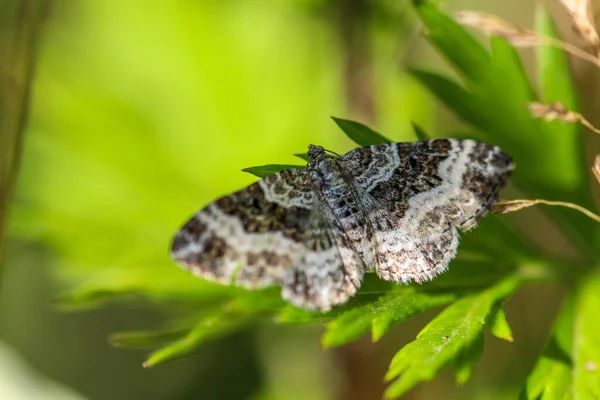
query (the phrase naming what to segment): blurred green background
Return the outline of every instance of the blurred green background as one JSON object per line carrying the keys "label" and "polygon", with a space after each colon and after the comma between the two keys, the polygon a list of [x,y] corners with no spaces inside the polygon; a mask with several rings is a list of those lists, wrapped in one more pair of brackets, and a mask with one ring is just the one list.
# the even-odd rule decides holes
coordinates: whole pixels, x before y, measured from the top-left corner
{"label": "blurred green background", "polygon": [[[301,162],[292,154],[304,152],[311,142],[342,153],[353,146],[329,117],[333,115],[367,123],[395,141],[414,140],[411,120],[439,135],[461,125],[404,71],[407,65],[423,65],[430,69],[447,69],[419,35],[420,26],[408,1],[399,0],[246,0],[64,1],[45,2],[39,37],[30,110],[17,184],[13,196],[0,295],[0,399],[364,399],[379,398],[382,378],[392,353],[415,336],[431,313],[399,326],[376,346],[365,340],[333,350],[319,349],[320,326],[277,326],[268,321],[205,346],[194,356],[151,369],[141,368],[146,353],[111,347],[107,338],[111,332],[154,327],[185,305],[168,303],[171,293],[194,296],[200,291],[219,291],[181,272],[167,257],[171,236],[188,217],[210,200],[256,180],[239,170],[252,165]],[[545,343],[541,342],[561,297],[550,287],[533,288],[512,298],[506,309],[518,340],[513,344],[491,341],[472,379],[460,391],[449,372],[409,393],[405,398],[474,398],[481,399],[512,398]],[[448,1],[445,10],[476,9],[494,12],[513,22],[532,26],[534,2]],[[123,293],[139,293],[124,303],[110,303],[78,313],[56,311],[84,307],[99,289]],[[58,293],[79,286],[80,304],[56,302]],[[8,1],[3,9],[3,32],[8,32],[17,17]],[[590,82],[588,69],[577,68],[579,82]],[[582,93],[587,105],[594,103],[589,90]],[[342,390],[352,386],[351,395]]]}

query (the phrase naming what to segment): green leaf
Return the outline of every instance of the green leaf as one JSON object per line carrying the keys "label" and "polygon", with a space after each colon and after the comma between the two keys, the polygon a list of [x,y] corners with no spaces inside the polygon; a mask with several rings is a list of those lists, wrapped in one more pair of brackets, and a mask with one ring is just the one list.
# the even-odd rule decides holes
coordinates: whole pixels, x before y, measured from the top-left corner
{"label": "green leaf", "polygon": [[456,299],[457,293],[424,293],[415,292],[411,294],[407,289],[399,294],[390,293],[390,299],[381,298],[379,301],[380,305],[374,305],[379,309],[379,313],[374,316],[372,323],[372,340],[375,342],[382,338],[392,325],[405,320],[412,316],[419,314],[428,310],[448,303]]}
{"label": "green leaf", "polygon": [[477,81],[487,74],[490,60],[489,55],[481,45],[459,25],[453,20],[442,12],[433,4],[426,1],[416,0],[414,4],[420,17],[427,28],[427,36],[430,41],[436,48],[456,69],[461,75],[473,81]]}
{"label": "green leaf", "polygon": [[242,171],[252,174],[261,179],[287,169],[296,168],[302,168],[304,167],[299,165],[283,164],[268,164],[266,165],[250,167],[242,169]]}
{"label": "green leaf", "polygon": [[[575,94],[577,91],[573,83],[572,79],[558,79],[555,77],[571,77],[571,72],[568,60],[564,51],[553,46],[543,44],[535,47],[537,59],[537,74],[539,81],[539,91],[540,101],[545,102],[559,101],[565,105],[569,110],[578,110],[577,99]],[[560,38],[556,27],[550,16],[543,5],[539,4],[536,10],[536,30],[541,34],[549,37]],[[561,123],[557,121],[557,123],[547,124],[550,129],[559,131],[562,136],[569,137],[576,136],[578,129],[577,124],[569,124]]]}
{"label": "green leaf", "polygon": [[[486,80],[479,82],[474,91],[484,100],[480,107],[489,109],[491,114],[486,124],[478,127],[493,134],[495,141],[506,150],[517,160],[527,160],[525,165],[515,175],[525,190],[540,188],[545,192],[542,196],[557,196],[556,191],[565,188],[574,188],[581,183],[582,175],[578,168],[580,164],[575,156],[579,155],[574,145],[579,140],[577,135],[562,135],[548,130],[545,122],[533,119],[527,108],[527,104],[535,100],[535,95],[516,50],[501,38],[493,38],[491,42],[492,48],[492,62],[489,76]],[[532,152],[530,149],[538,148],[542,137],[544,138],[543,151]],[[569,75],[554,75],[554,79],[569,80]],[[562,165],[558,170],[555,165]]]}
{"label": "green leaf", "polygon": [[573,296],[570,296],[564,304],[555,324],[550,342],[534,369],[527,380],[526,384],[521,393],[521,397],[528,400],[549,399],[572,399],[572,363],[570,356],[572,345],[572,339],[575,301]]}
{"label": "green leaf", "polygon": [[[483,292],[462,298],[445,309],[420,332],[416,340],[403,347],[394,357],[386,375],[386,380],[394,380],[386,390],[386,398],[395,398],[400,396],[420,382],[430,380],[445,366],[465,353],[473,355],[479,340],[483,334],[484,326],[489,314],[495,305],[502,301],[517,289],[522,281],[516,277],[509,277]],[[461,378],[469,374],[464,371],[466,362],[460,363]],[[473,356],[465,359],[472,360]]]}
{"label": "green leaf", "polygon": [[279,312],[275,320],[279,323],[286,324],[303,324],[316,322],[320,322],[326,320],[330,318],[329,313],[322,313],[304,310],[299,308],[292,305],[287,305]]}
{"label": "green leaf", "polygon": [[236,296],[229,301],[226,306],[228,310],[244,313],[254,313],[254,314],[279,310],[287,304],[281,297],[281,287],[274,286],[255,291],[253,290],[246,291],[241,295]]}
{"label": "green leaf", "polygon": [[467,382],[471,376],[473,368],[479,359],[480,359],[484,349],[484,336],[481,335],[470,345],[466,349],[462,351],[454,361],[455,376],[458,383],[463,384]]}
{"label": "green leaf", "polygon": [[331,321],[326,324],[326,331],[321,341],[324,347],[338,346],[359,338],[371,328],[373,341],[379,340],[388,330],[391,326],[434,307],[448,303],[456,298],[455,294],[443,294],[420,293],[413,287],[398,287],[394,290],[381,296],[373,295],[369,296],[364,295],[365,300],[363,305],[353,307],[337,316]]}
{"label": "green leaf", "polygon": [[[533,90],[517,53],[505,40],[496,37],[491,40],[491,54],[487,53],[469,34],[430,2],[416,2],[417,10],[430,32],[431,42],[441,54],[447,57],[452,65],[470,79],[466,83],[467,90],[446,79],[433,75],[416,74],[417,78],[462,118],[492,136],[494,141],[519,160],[527,160],[526,167],[521,167],[514,176],[527,190],[542,189],[536,195],[542,197],[559,197],[562,193],[580,194],[589,192],[582,185],[585,178],[581,165],[580,136],[546,129],[549,124],[533,119],[526,109],[527,103],[535,99]],[[573,103],[574,92],[563,53],[542,46],[540,74],[544,86],[541,91],[554,99]],[[540,24],[545,33],[555,34],[546,24]],[[539,147],[543,142],[543,151],[530,151]],[[558,81],[562,82],[557,89],[553,89]]]}
{"label": "green leaf", "polygon": [[379,144],[391,143],[390,140],[363,124],[357,122],[334,117],[332,118],[335,122],[350,139],[360,146],[369,146]]}
{"label": "green leaf", "polygon": [[251,321],[253,315],[239,314],[240,315],[233,314],[225,310],[217,310],[212,313],[201,318],[188,333],[185,337],[170,344],[152,353],[144,363],[143,367],[152,367],[193,353],[205,342],[215,338],[221,337],[237,330]]}
{"label": "green leaf", "polygon": [[172,342],[184,336],[189,332],[191,327],[183,328],[174,328],[161,330],[147,331],[139,331],[121,332],[112,334],[109,339],[110,343],[115,346],[137,348],[154,347]]}
{"label": "green leaf", "polygon": [[491,333],[498,338],[505,340],[509,342],[513,342],[514,340],[511,328],[506,319],[505,313],[500,304],[497,304],[491,312],[488,322],[488,327]]}
{"label": "green leaf", "polygon": [[[424,284],[421,290],[432,291],[443,290],[454,293],[461,293],[479,291],[494,284],[508,275],[514,270],[507,259],[507,265],[498,265],[491,262],[487,259],[468,259],[462,248],[458,259],[452,261],[449,266],[448,270],[433,280]],[[478,257],[476,253],[473,257]]]}
{"label": "green leaf", "polygon": [[573,329],[573,364],[574,390],[577,397],[584,399],[600,398],[600,319],[598,315],[600,308],[600,273],[596,272],[589,278],[583,281],[577,295],[576,306],[576,312]]}
{"label": "green leaf", "polygon": [[306,153],[297,153],[293,155],[305,161],[308,161],[308,154]]}
{"label": "green leaf", "polygon": [[350,342],[359,338],[371,328],[373,319],[376,313],[374,304],[377,304],[380,295],[373,294],[363,295],[361,299],[362,304],[354,307],[350,307],[346,310],[339,313],[339,315],[325,325],[326,330],[321,339],[322,346],[326,348],[338,346]]}
{"label": "green leaf", "polygon": [[431,140],[434,138],[432,136],[428,134],[425,130],[413,121],[414,122],[411,122],[413,129],[413,130],[419,141],[426,141]]}
{"label": "green leaf", "polygon": [[[536,46],[538,83],[539,89],[539,100],[545,102],[560,101],[568,109],[578,111],[577,90],[573,81],[568,59],[564,51],[553,46],[547,45]],[[554,121],[550,122],[544,121],[544,129],[549,132],[546,138],[549,147],[562,150],[556,155],[561,158],[555,161],[564,168],[556,172],[560,174],[559,181],[568,182],[571,187],[581,184],[582,176],[576,172],[587,169],[581,139],[581,125]],[[560,39],[557,29],[544,7],[540,4],[537,9],[536,16],[536,29],[543,35]]]}
{"label": "green leaf", "polygon": [[[413,71],[414,76],[459,116],[487,134],[493,143],[499,145],[515,159],[519,165],[512,180],[532,198],[549,198],[578,203],[588,208],[593,206],[588,188],[585,184],[587,167],[581,164],[585,159],[582,152],[581,136],[554,129],[555,125],[534,119],[526,109],[527,104],[535,99],[534,92],[517,53],[505,40],[496,37],[491,39],[491,55],[473,43],[474,39],[430,3],[416,1],[416,6],[424,22],[433,33],[431,43],[468,79],[465,83],[466,89],[441,76],[421,71]],[[541,61],[540,74],[544,88],[539,89],[544,95],[570,104],[575,96],[564,55],[554,49],[545,49]],[[581,255],[589,261],[597,257],[598,250],[590,246],[587,238],[592,237],[598,230],[597,224],[581,215],[576,215],[570,210],[556,208],[543,211],[560,226]],[[547,34],[555,34],[546,24],[540,24]],[[469,63],[470,55],[482,53],[486,55],[473,56],[474,62]],[[552,89],[559,80],[563,88]]]}
{"label": "green leaf", "polygon": [[223,301],[239,294],[247,293],[247,290],[238,287],[222,285],[195,278],[188,272],[174,266],[166,266],[162,268],[154,268],[149,264],[140,263],[144,267],[136,268],[107,268],[96,273],[93,280],[83,284],[67,293],[56,296],[53,300],[53,304],[65,311],[76,311],[85,309],[96,308],[109,301],[122,300],[133,295],[141,296],[156,301],[161,301],[173,299],[183,299],[187,302]]}
{"label": "green leaf", "polygon": [[477,99],[460,85],[450,79],[435,73],[417,69],[410,69],[409,72],[426,88],[438,97],[448,108],[456,113],[462,119],[476,126],[485,126],[490,118],[485,107],[483,107],[481,101]]}

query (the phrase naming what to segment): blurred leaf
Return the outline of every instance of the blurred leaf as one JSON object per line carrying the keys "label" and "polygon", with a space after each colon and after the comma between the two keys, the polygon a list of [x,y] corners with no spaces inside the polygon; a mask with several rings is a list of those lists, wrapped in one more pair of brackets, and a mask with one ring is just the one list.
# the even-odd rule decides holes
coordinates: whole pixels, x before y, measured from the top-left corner
{"label": "blurred leaf", "polygon": [[[420,332],[416,340],[408,344],[395,355],[390,365],[386,378],[393,381],[386,391],[386,398],[395,398],[400,396],[420,382],[430,380],[446,365],[466,353],[470,356],[464,360],[472,361],[477,349],[477,343],[481,338],[489,314],[495,305],[502,301],[517,289],[521,282],[517,277],[511,277],[480,293],[465,297],[457,301],[445,309]],[[469,362],[460,363],[460,378],[468,377],[467,366]]]}
{"label": "blurred leaf", "polygon": [[[465,88],[439,75],[413,69],[413,75],[461,118],[490,136],[489,141],[500,146],[516,160],[518,166],[512,180],[523,190],[535,198],[559,199],[580,204],[588,208],[592,206],[589,188],[586,184],[586,170],[579,131],[569,134],[564,130],[557,130],[542,121],[533,119],[525,107],[536,97],[515,49],[501,38],[491,38],[491,54],[476,44],[470,35],[441,12],[434,4],[427,2],[417,2],[416,6],[427,28],[433,32],[431,43],[466,77]],[[566,209],[542,210],[559,225],[584,259],[593,260],[599,251],[590,244],[589,237],[599,230],[598,225]],[[544,96],[566,96],[566,103],[573,103],[575,94],[571,87],[571,78],[562,55],[553,50],[547,50],[542,56],[540,75],[548,77],[542,80]],[[548,89],[558,80],[562,81],[562,88]],[[545,33],[554,34],[549,28]]]}
{"label": "blurred leaf", "polygon": [[586,399],[600,398],[600,319],[598,315],[600,308],[600,273],[596,271],[587,279],[583,280],[577,294],[576,305],[576,313],[573,326],[573,380],[574,392],[577,398]]}
{"label": "blurred leaf", "polygon": [[419,141],[426,141],[434,139],[432,136],[427,133],[424,129],[414,122],[412,122],[412,124],[413,130]]}
{"label": "blurred leaf", "polygon": [[40,0],[8,1],[2,4],[2,38],[0,42],[0,106],[0,269],[3,265],[5,236],[8,224],[8,211],[12,198],[17,175],[28,116],[32,78],[36,62],[38,42],[44,20],[45,2]]}
{"label": "blurred leaf", "polygon": [[110,343],[115,346],[137,348],[156,347],[163,344],[172,342],[184,336],[189,332],[191,327],[189,326],[185,328],[174,328],[161,330],[147,331],[135,331],[114,333],[110,337]]}
{"label": "blurred leaf", "polygon": [[286,164],[269,164],[266,165],[250,167],[242,169],[242,171],[252,174],[261,179],[287,169],[296,168],[303,168],[303,166]]}
{"label": "blurred leaf", "polygon": [[503,263],[495,263],[496,266],[501,265],[507,270],[513,268],[515,264],[521,263],[524,260],[531,260],[542,259],[543,255],[536,245],[504,217],[495,215],[489,215],[481,221],[476,230],[464,233],[459,252],[468,251],[477,252],[488,255],[488,259],[501,259]]}
{"label": "blurred leaf", "polygon": [[420,17],[424,23],[427,29],[427,36],[430,41],[461,75],[470,80],[476,81],[482,78],[486,74],[489,67],[489,55],[481,45],[459,25],[446,15],[440,12],[435,4],[426,0],[413,0],[415,6]]}
{"label": "blurred leaf", "polygon": [[[537,74],[539,81],[539,100],[544,103],[550,103],[554,101],[560,101],[568,110],[578,111],[576,92],[572,79],[556,79],[556,77],[571,77],[571,72],[567,57],[563,50],[559,49],[554,46],[542,45],[536,47],[537,63]],[[550,16],[542,4],[538,4],[536,11],[536,25],[537,31],[545,36],[552,37],[559,37],[557,29]],[[567,124],[556,121],[556,123],[547,123],[547,129],[552,130],[555,135],[559,135],[567,137],[576,136],[579,128],[577,124]]]}
{"label": "blurred leaf", "polygon": [[484,349],[484,336],[482,335],[475,339],[473,343],[463,350],[453,362],[456,380],[460,384],[466,383],[470,378],[474,367],[477,362],[480,359]]}
{"label": "blurred leaf", "polygon": [[159,269],[155,269],[153,274],[149,274],[149,270],[144,268],[134,269],[123,268],[109,269],[96,273],[93,280],[84,283],[72,290],[55,297],[53,303],[64,310],[74,311],[83,309],[100,307],[105,301],[113,301],[128,296],[135,295],[158,301],[166,301],[174,299],[183,300],[187,302],[219,301],[242,295],[249,292],[243,288],[218,284],[197,278],[186,271],[172,266]]}
{"label": "blurred leaf", "polygon": [[221,337],[238,330],[249,322],[254,316],[250,314],[233,314],[224,309],[219,309],[208,315],[202,317],[184,337],[152,353],[144,363],[144,367],[152,367],[164,363],[168,361],[188,355],[196,351],[200,345],[215,338]]}
{"label": "blurred leaf", "polygon": [[357,122],[334,117],[332,118],[335,122],[350,139],[360,146],[369,146],[379,144],[391,143],[391,141],[380,134],[374,131],[370,128],[362,124]]}
{"label": "blurred leaf", "polygon": [[[492,51],[490,55],[461,27],[444,14],[434,5],[428,2],[417,4],[419,13],[429,30],[434,32],[432,43],[438,51],[450,59],[451,63],[470,78],[466,85],[470,90],[462,91],[438,76],[428,74],[420,80],[429,82],[429,87],[437,88],[434,92],[452,109],[464,119],[493,136],[494,140],[517,159],[529,160],[526,168],[518,168],[515,178],[526,179],[527,185],[541,186],[556,193],[565,187],[582,189],[584,175],[580,169],[580,152],[577,145],[580,139],[577,135],[565,135],[550,131],[541,123],[532,119],[525,108],[526,104],[534,99],[533,91],[517,54],[511,46],[501,38],[491,38]],[[564,63],[560,62],[553,72],[562,75],[553,75],[553,80],[570,81],[569,71],[560,66]],[[544,145],[543,151],[531,151],[538,148],[542,137]],[[569,92],[567,102],[572,99],[574,92]],[[557,170],[556,165],[562,166]]]}
{"label": "blurred leaf", "polygon": [[319,322],[324,321],[330,318],[329,313],[322,313],[309,311],[301,309],[292,305],[286,305],[277,315],[276,322],[284,324],[301,324]]}
{"label": "blurred leaf", "polygon": [[574,314],[574,298],[571,296],[565,303],[556,321],[550,343],[537,363],[533,371],[528,378],[526,384],[521,393],[521,397],[528,400],[549,399],[568,399],[573,398],[572,385],[572,363],[570,356],[572,345],[572,333]]}
{"label": "blurred leaf", "polygon": [[260,290],[247,290],[241,295],[233,297],[227,306],[228,309],[238,312],[249,313],[257,313],[277,311],[288,304],[281,298],[281,288],[277,286],[273,286]]}
{"label": "blurred leaf", "polygon": [[491,312],[491,314],[489,318],[488,327],[491,333],[498,338],[505,340],[513,343],[514,339],[511,328],[506,319],[505,313],[500,304],[497,304]]}
{"label": "blurred leaf", "polygon": [[487,110],[482,106],[481,101],[476,98],[457,83],[445,77],[435,73],[417,69],[410,69],[411,74],[424,86],[435,95],[445,104],[460,116],[464,120],[476,126],[484,125],[489,118]]}

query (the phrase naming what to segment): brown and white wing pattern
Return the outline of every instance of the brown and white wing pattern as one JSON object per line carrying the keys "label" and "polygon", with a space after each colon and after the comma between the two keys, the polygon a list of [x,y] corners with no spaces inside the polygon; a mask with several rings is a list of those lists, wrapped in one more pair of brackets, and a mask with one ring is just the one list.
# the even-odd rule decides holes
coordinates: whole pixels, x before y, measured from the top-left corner
{"label": "brown and white wing pattern", "polygon": [[497,147],[471,140],[442,139],[422,142],[385,144],[355,149],[338,159],[319,146],[309,146],[307,168],[289,169],[272,175],[206,206],[181,228],[172,244],[172,257],[199,277],[226,284],[232,283],[249,288],[260,288],[275,284],[281,284],[283,298],[302,308],[325,311],[348,300],[358,291],[364,271],[373,267],[382,279],[403,283],[430,280],[445,269],[456,253],[459,240],[458,231],[471,229],[490,209],[513,169],[512,159]]}
{"label": "brown and white wing pattern", "polygon": [[318,200],[303,169],[290,169],[270,176],[237,192],[219,199],[198,212],[177,234],[172,245],[172,257],[195,274],[206,279],[226,284],[232,283],[249,288],[260,288],[276,284],[282,284],[282,296],[292,303],[304,308],[325,311],[336,305],[344,303],[355,294],[360,284],[364,266],[342,227],[326,204]]}
{"label": "brown and white wing pattern", "polygon": [[205,207],[186,223],[177,234],[172,244],[171,254],[174,259],[195,274],[203,278],[226,284],[234,283],[247,288],[260,288],[282,282],[284,275],[301,260],[305,253],[304,238],[313,204],[313,193],[304,169],[289,169],[269,176],[247,187],[227,196],[221,198]]}
{"label": "brown and white wing pattern", "polygon": [[352,242],[328,205],[320,200],[316,200],[314,206],[304,238],[305,252],[295,267],[288,272],[284,279],[282,291],[283,298],[302,308],[326,311],[337,305],[347,302],[351,297],[355,295],[360,285],[365,267]]}
{"label": "brown and white wing pattern", "polygon": [[470,140],[441,139],[422,142],[385,144],[355,149],[349,152],[340,159],[343,168],[353,177],[366,219],[366,231],[372,247],[370,251],[372,258],[370,262],[382,279],[403,282],[429,280],[446,269],[449,262],[455,255],[458,244],[458,229],[469,230],[486,214],[497,199],[499,191],[507,180],[513,168],[512,160],[498,147]]}

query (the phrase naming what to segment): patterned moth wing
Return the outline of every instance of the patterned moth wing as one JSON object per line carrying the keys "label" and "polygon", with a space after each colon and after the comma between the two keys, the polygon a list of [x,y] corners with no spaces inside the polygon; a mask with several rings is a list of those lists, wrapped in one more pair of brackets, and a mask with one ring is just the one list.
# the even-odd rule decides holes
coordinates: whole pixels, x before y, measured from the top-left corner
{"label": "patterned moth wing", "polygon": [[306,169],[290,169],[269,176],[237,192],[219,199],[198,212],[177,234],[172,245],[172,257],[192,272],[202,278],[225,284],[232,283],[248,288],[260,288],[276,284],[282,284],[282,297],[300,307],[325,311],[335,305],[343,303],[357,292],[363,272],[362,261],[351,245],[344,231],[335,220],[330,211],[316,196]]}
{"label": "patterned moth wing", "polygon": [[304,242],[308,249],[296,267],[287,274],[282,285],[282,295],[284,299],[302,308],[327,311],[336,305],[345,303],[356,294],[361,282],[364,269],[364,265],[352,242],[328,205],[324,201],[316,200],[314,208],[309,219],[309,224],[304,238]]}
{"label": "patterned moth wing", "polygon": [[174,259],[200,277],[225,284],[234,283],[247,288],[261,288],[282,282],[285,274],[296,264],[305,251],[303,240],[313,205],[313,193],[304,169],[290,169],[269,176],[247,187],[227,196],[221,198],[201,210],[180,229],[173,242],[171,253]]}
{"label": "patterned moth wing", "polygon": [[199,211],[177,234],[172,245],[172,256],[194,273],[204,278],[222,283],[234,283],[249,288],[258,288],[281,283],[283,297],[297,306],[325,311],[346,301],[357,292],[364,270],[373,267],[381,278],[397,282],[426,281],[443,271],[454,256],[458,245],[458,231],[471,229],[490,209],[513,169],[512,160],[497,147],[470,140],[442,139],[423,142],[384,144],[356,149],[339,158],[328,154],[322,147],[310,145],[308,153],[309,163],[306,169],[291,169],[272,175],[228,196],[223,197]]}
{"label": "patterned moth wing", "polygon": [[442,139],[423,142],[386,144],[354,149],[339,159],[348,177],[352,180],[363,206],[363,212],[366,217],[366,236],[371,245],[368,262],[382,279],[405,283],[413,280],[419,282],[429,280],[446,269],[449,262],[455,255],[458,244],[458,229],[465,230],[472,229],[490,209],[513,169],[512,159],[498,147],[470,140]]}

